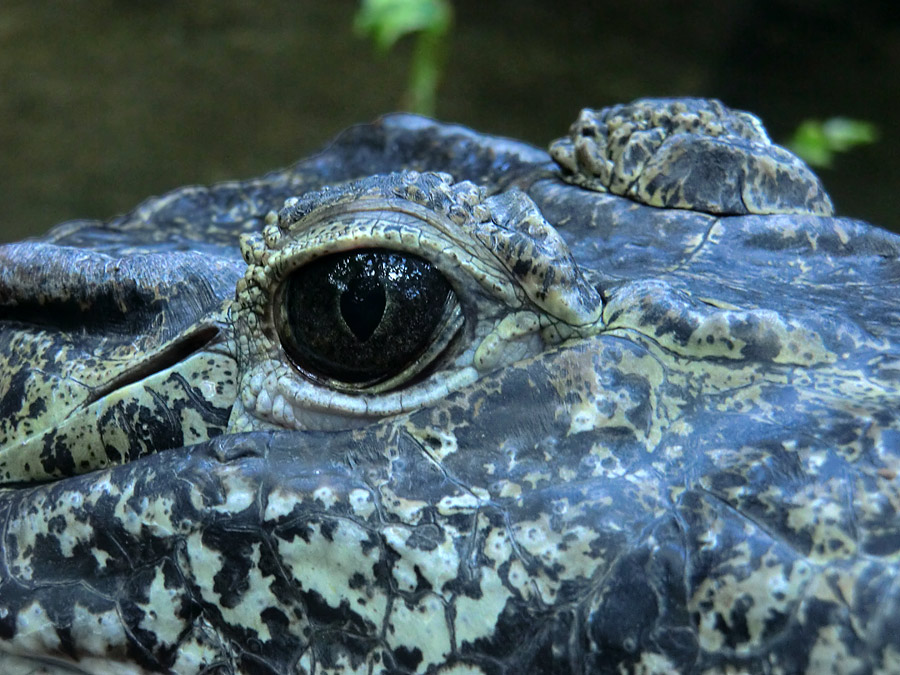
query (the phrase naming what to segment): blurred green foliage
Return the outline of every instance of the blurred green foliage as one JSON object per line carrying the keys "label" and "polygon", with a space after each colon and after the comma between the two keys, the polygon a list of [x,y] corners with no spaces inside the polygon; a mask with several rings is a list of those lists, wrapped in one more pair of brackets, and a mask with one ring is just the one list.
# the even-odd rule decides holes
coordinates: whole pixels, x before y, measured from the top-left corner
{"label": "blurred green foliage", "polygon": [[380,52],[387,52],[398,40],[407,35],[415,35],[415,41],[404,105],[409,111],[431,116],[435,114],[437,88],[441,78],[446,56],[446,39],[453,23],[453,13],[449,0],[363,0],[354,20],[354,28],[358,35],[368,35]]}
{"label": "blurred green foliage", "polygon": [[818,120],[805,120],[800,124],[786,146],[813,167],[828,168],[833,166],[835,154],[849,151],[856,146],[870,144],[876,142],[879,136],[877,127],[870,122],[842,117],[833,117],[823,122]]}

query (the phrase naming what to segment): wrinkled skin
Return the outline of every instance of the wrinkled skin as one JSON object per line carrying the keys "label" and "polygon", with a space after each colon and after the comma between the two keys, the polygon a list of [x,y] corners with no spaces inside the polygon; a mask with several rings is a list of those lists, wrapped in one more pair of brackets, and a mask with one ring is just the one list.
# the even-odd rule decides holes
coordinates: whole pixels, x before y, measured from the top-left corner
{"label": "wrinkled skin", "polygon": [[[2,432],[0,647],[4,672],[176,673],[521,672],[896,672],[900,667],[900,432],[899,238],[859,221],[799,212],[732,215],[645,206],[606,189],[528,146],[401,114],[350,130],[320,155],[255,181],[176,191],[111,222],[63,224],[43,240],[0,249],[0,408]],[[332,412],[316,398],[317,413],[291,421],[244,393],[281,351],[265,303],[279,295],[266,261],[310,231],[296,205],[265,219],[286,200],[326,185],[408,169],[445,172],[485,189],[451,238],[479,252],[452,277],[469,329],[451,358],[409,385],[424,392],[412,404],[384,415]],[[545,287],[521,271],[523,258],[554,272]],[[403,185],[449,186],[443,178],[402,174]],[[347,399],[384,401],[392,394],[351,391]],[[382,197],[394,182],[359,184]],[[519,245],[503,248],[496,226]],[[490,333],[500,347],[478,353]],[[755,192],[751,203],[782,203]],[[506,281],[489,292],[491,273]]]}

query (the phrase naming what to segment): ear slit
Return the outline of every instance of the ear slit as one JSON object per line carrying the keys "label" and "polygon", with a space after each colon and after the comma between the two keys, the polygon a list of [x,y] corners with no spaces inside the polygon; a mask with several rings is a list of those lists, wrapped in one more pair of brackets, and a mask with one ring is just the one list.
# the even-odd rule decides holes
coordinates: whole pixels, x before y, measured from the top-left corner
{"label": "ear slit", "polygon": [[154,374],[172,367],[198,352],[214,341],[219,335],[219,329],[213,325],[207,325],[179,338],[165,346],[162,350],[121,373],[103,385],[93,390],[80,407],[85,407],[118,390],[140,381]]}

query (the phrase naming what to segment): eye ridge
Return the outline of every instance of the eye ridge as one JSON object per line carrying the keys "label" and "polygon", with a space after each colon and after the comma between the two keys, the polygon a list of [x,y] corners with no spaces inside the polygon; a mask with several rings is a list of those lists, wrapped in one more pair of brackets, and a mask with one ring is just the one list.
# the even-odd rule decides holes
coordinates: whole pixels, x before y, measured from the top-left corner
{"label": "eye ridge", "polygon": [[304,375],[337,387],[361,390],[403,375],[406,370],[413,376],[440,354],[430,352],[437,343],[448,345],[453,336],[441,336],[452,326],[455,334],[460,329],[450,318],[459,314],[456,297],[448,281],[430,262],[413,254],[387,249],[356,249],[320,257],[293,271],[282,283],[278,296],[276,329],[287,356]]}

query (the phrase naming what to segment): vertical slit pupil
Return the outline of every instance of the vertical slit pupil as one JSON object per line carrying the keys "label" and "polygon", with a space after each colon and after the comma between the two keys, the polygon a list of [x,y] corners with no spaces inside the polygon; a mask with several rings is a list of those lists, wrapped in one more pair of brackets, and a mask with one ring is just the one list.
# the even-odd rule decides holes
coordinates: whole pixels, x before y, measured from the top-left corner
{"label": "vertical slit pupil", "polygon": [[375,332],[382,320],[386,304],[386,295],[383,286],[376,278],[358,277],[350,282],[347,289],[341,294],[340,303],[342,317],[347,326],[360,342],[366,342]]}
{"label": "vertical slit pupil", "polygon": [[304,374],[361,389],[401,374],[408,367],[422,368],[418,361],[446,330],[445,320],[456,307],[456,298],[446,278],[427,261],[410,254],[378,249],[355,249],[321,257],[293,271],[278,292],[282,304],[275,316],[277,329],[287,356]]}

